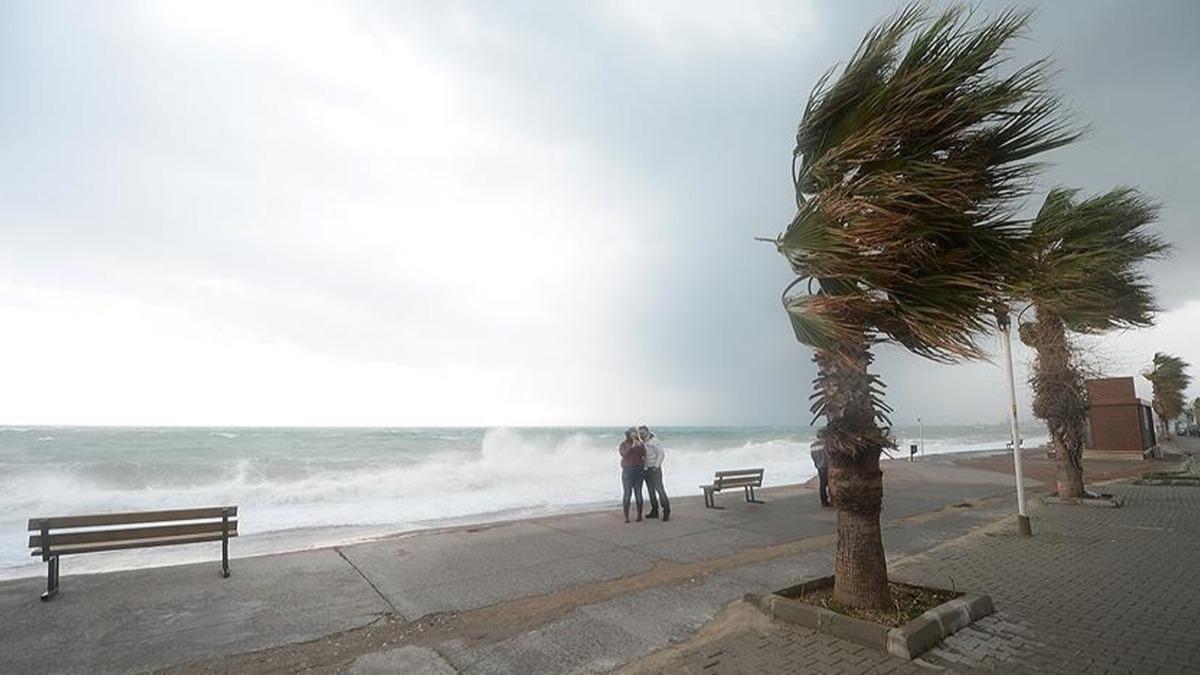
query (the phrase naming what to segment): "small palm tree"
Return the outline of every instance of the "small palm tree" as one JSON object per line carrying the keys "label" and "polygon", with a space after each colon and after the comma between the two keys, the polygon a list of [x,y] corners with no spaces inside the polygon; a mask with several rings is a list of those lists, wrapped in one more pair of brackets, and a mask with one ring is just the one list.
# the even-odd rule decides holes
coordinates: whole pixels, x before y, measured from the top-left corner
{"label": "small palm tree", "polygon": [[1170,438],[1170,422],[1181,415],[1184,405],[1184,394],[1192,379],[1187,370],[1190,364],[1176,356],[1160,352],[1154,355],[1152,369],[1142,374],[1153,384],[1153,397],[1152,406],[1159,417],[1162,425],[1164,439]]}
{"label": "small palm tree", "polygon": [[829,452],[832,499],[838,515],[833,599],[851,607],[885,608],[890,599],[879,521],[882,497],[881,450],[894,445],[886,428],[889,409],[882,399],[883,382],[869,370],[875,343],[894,342],[923,357],[945,362],[982,356],[976,338],[988,330],[990,312],[1000,296],[1022,229],[1009,210],[1038,168],[1029,159],[1076,138],[1060,119],[1058,101],[1047,94],[1045,63],[1039,61],[999,75],[1005,46],[1024,31],[1029,15],[1011,10],[978,24],[962,6],[931,16],[911,5],[870,31],[836,81],[828,74],[818,82],[807,103],[797,134],[792,167],[798,213],[775,243],[797,276],[782,295],[797,339],[812,348],[817,369],[812,413],[826,422],[819,434]]}
{"label": "small palm tree", "polygon": [[1017,293],[1036,313],[1036,319],[1020,325],[1020,338],[1037,352],[1031,382],[1034,392],[1033,413],[1046,422],[1057,461],[1057,487],[1059,497],[1083,498],[1082,452],[1086,433],[1088,403],[1085,376],[1070,334],[1097,334],[1114,329],[1151,325],[1156,308],[1152,289],[1139,267],[1144,261],[1164,255],[1169,246],[1159,237],[1144,230],[1157,217],[1158,207],[1133,189],[1122,188],[1080,201],[1075,190],[1057,189],[1050,192],[1031,227],[1025,254],[1018,269]]}

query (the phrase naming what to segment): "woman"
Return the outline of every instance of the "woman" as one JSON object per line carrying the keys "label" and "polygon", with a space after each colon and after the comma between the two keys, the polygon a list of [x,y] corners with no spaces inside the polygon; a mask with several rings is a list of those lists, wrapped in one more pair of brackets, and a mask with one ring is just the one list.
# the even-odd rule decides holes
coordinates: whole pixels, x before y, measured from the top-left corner
{"label": "woman", "polygon": [[632,427],[625,431],[625,440],[619,445],[619,452],[621,457],[622,477],[624,491],[623,498],[623,507],[625,522],[630,523],[629,515],[631,496],[636,489],[637,516],[636,521],[643,521],[643,500],[642,487],[644,476],[645,449],[641,441],[636,438],[636,430]]}

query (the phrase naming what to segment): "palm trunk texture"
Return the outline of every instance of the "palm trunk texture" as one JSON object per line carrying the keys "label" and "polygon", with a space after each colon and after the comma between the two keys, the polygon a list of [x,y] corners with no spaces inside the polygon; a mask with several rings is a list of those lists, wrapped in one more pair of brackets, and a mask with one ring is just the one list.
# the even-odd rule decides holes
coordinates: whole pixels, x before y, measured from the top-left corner
{"label": "palm trunk texture", "polygon": [[1087,419],[1087,400],[1084,379],[1077,369],[1063,323],[1058,317],[1042,312],[1033,326],[1034,344],[1037,354],[1032,381],[1034,392],[1033,410],[1035,415],[1046,422],[1057,465],[1056,479],[1057,495],[1061,498],[1083,498],[1085,493],[1082,464],[1082,455]]}
{"label": "palm trunk texture", "polygon": [[854,348],[836,353],[818,351],[814,357],[818,367],[817,385],[827,423],[822,435],[829,453],[829,481],[832,503],[837,512],[837,541],[835,558],[833,600],[855,608],[886,608],[891,602],[880,524],[882,497],[882,474],[879,464],[884,436],[875,422],[876,414],[872,392],[875,380],[866,370],[872,358],[865,340]]}

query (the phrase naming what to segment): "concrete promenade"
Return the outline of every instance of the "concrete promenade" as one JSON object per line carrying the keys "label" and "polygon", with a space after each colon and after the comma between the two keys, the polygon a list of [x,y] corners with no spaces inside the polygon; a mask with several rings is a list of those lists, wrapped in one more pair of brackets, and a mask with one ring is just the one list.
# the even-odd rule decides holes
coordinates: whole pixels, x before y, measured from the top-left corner
{"label": "concrete promenade", "polygon": [[[234,560],[232,578],[220,579],[218,562],[93,575],[64,575],[62,593],[49,604],[38,601],[42,579],[0,583],[0,672],[324,672],[539,673],[678,670],[746,672],[739,664],[770,655],[789,673],[810,662],[857,671],[862,664],[903,670],[917,666],[872,653],[859,656],[853,646],[793,631],[746,612],[737,600],[745,593],[775,589],[831,569],[834,513],[820,508],[813,490],[789,487],[764,491],[765,505],[746,505],[737,494],[721,495],[726,510],[705,510],[699,497],[676,497],[673,521],[624,525],[617,509],[387,538],[352,546]],[[1080,564],[1061,542],[1084,536],[1105,558],[1086,570],[1099,574],[1130,545],[1143,547],[1135,561],[1182,574],[1168,559],[1154,563],[1152,539],[1195,541],[1200,505],[1195,499],[1136,497],[1120,511],[1044,506],[1034,517],[1039,536],[1027,541],[1007,536],[1006,528],[979,533],[1012,511],[1011,476],[940,457],[914,463],[888,462],[885,469],[885,542],[896,576],[944,584],[951,575],[958,586],[992,593],[1001,609],[993,621],[954,638],[928,660],[953,670],[986,667],[1032,646],[1052,664],[1061,664],[1067,649],[1085,647],[1083,628],[1075,642],[1030,637],[1043,629],[1036,619],[1038,603]],[[998,571],[986,563],[994,549],[1037,561],[1047,587],[1013,586],[1020,569]],[[1119,565],[1070,589],[1078,596],[1105,584],[1121,586],[1129,569]],[[1076,616],[1073,601],[1059,601],[1050,623]],[[1098,599],[1093,611],[1117,612],[1121,609]],[[1073,524],[1076,516],[1099,519],[1085,529]],[[707,663],[715,644],[724,658]]]}
{"label": "concrete promenade", "polygon": [[[1196,561],[1200,559],[1200,488],[1107,484],[1103,489],[1126,500],[1120,509],[1073,506],[1035,505],[1032,511],[1034,537],[1016,537],[1011,517],[891,565],[893,579],[986,592],[994,599],[996,613],[954,635],[916,661],[904,662],[876,651],[785,624],[762,620],[742,602],[708,627],[708,632],[632,665],[625,672],[730,673],[909,673],[934,671],[1024,673],[1192,673],[1200,671],[1200,586],[1194,582]],[[1200,443],[1186,438],[1179,444],[1200,456]]]}

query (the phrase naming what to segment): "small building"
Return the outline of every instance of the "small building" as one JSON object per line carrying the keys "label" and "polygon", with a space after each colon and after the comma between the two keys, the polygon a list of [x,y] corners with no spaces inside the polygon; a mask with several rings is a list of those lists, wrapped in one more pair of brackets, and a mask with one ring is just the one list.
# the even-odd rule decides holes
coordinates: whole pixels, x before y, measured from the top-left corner
{"label": "small building", "polygon": [[1137,377],[1116,377],[1093,379],[1086,382],[1089,398],[1089,419],[1087,445],[1084,455],[1100,458],[1118,458],[1141,459],[1153,454],[1157,445],[1153,412],[1149,400],[1141,398],[1137,389]]}

